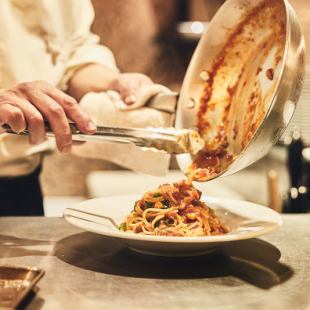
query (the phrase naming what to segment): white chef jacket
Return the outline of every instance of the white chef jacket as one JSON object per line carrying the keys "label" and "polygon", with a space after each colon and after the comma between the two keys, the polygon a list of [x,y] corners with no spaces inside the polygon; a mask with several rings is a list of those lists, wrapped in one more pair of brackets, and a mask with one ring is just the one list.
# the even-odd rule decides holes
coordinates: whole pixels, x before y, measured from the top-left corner
{"label": "white chef jacket", "polygon": [[[109,49],[99,44],[99,37],[90,32],[90,27],[94,18],[94,12],[90,0],[0,0],[0,89],[10,88],[17,83],[36,80],[44,80],[65,91],[68,83],[74,72],[83,66],[92,63],[101,64],[117,72],[114,56]],[[40,162],[40,154],[50,147],[48,142],[38,147],[29,146],[27,138],[0,134],[0,176],[12,176],[28,174],[35,169]]]}

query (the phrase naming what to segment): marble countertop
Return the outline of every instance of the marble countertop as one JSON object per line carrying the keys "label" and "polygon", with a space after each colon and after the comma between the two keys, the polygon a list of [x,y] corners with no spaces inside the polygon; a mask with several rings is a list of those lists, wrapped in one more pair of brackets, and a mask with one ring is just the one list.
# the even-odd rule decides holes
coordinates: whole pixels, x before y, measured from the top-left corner
{"label": "marble countertop", "polygon": [[194,258],[163,258],[140,255],[130,251],[116,240],[85,232],[68,224],[62,218],[0,218],[0,264],[28,266],[36,266],[45,270],[46,274],[38,284],[32,297],[27,300],[26,309],[159,309],[267,309],[310,309],[310,241],[310,215],[284,215],[284,224],[282,228],[261,239],[255,239],[239,242],[222,248],[211,254]]}

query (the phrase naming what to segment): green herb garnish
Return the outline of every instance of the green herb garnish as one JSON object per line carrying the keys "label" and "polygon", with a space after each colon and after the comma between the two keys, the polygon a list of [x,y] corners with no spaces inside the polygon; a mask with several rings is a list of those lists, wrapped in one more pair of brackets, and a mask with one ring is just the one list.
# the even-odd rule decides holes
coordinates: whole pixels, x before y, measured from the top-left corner
{"label": "green herb garnish", "polygon": [[155,228],[159,227],[160,223],[161,220],[157,220],[159,221],[155,222],[154,226]]}
{"label": "green herb garnish", "polygon": [[153,208],[155,204],[156,203],[152,202],[145,201],[144,204],[146,208]]}
{"label": "green herb garnish", "polygon": [[172,226],[170,225],[174,224],[174,220],[170,218],[169,218],[164,221],[167,226]]}
{"label": "green herb garnish", "polygon": [[161,202],[163,206],[163,209],[166,209],[170,207],[170,201],[168,200],[164,200]]}
{"label": "green herb garnish", "polygon": [[120,224],[118,228],[119,228],[120,231],[126,231],[127,229],[126,223],[124,222]]}

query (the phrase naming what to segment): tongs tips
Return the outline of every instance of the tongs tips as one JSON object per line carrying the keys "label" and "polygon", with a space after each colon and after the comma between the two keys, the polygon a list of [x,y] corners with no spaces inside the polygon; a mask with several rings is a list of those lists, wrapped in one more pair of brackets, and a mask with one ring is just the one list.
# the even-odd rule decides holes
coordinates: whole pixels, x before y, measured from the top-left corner
{"label": "tongs tips", "polygon": [[150,137],[144,141],[145,146],[161,150],[170,154],[176,154],[189,153],[194,155],[198,153],[204,146],[204,140],[200,136],[195,130],[187,129],[165,128],[160,129],[158,128],[147,128],[157,134],[156,138],[150,139]]}

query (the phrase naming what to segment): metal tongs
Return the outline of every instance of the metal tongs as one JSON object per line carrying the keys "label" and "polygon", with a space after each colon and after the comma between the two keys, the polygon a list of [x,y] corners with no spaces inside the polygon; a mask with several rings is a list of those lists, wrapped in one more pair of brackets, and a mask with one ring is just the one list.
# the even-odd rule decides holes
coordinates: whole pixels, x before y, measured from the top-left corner
{"label": "metal tongs", "polygon": [[[98,125],[96,134],[91,135],[85,134],[80,131],[74,123],[70,123],[69,125],[71,129],[73,141],[85,141],[106,142],[132,144],[141,147],[151,149],[154,151],[162,151],[171,154],[179,154],[186,153],[195,154],[204,147],[204,142],[196,131],[189,129],[161,128],[148,128],[144,129],[134,128],[106,127]],[[46,137],[54,137],[54,135],[49,124],[45,122]],[[7,133],[16,134],[8,125],[4,125],[3,127]],[[29,131],[27,129],[19,134],[25,135],[29,135]]]}

